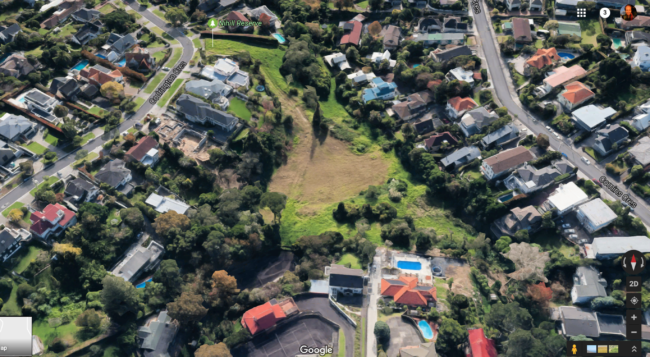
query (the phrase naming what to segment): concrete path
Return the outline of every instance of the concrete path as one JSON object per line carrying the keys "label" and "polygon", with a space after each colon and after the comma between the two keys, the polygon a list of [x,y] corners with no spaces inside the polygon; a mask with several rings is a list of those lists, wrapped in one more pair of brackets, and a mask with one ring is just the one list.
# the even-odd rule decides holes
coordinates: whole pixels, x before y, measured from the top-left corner
{"label": "concrete path", "polygon": [[369,295],[369,301],[367,309],[367,326],[366,335],[367,339],[366,343],[367,357],[377,357],[377,349],[376,338],[374,334],[374,327],[377,321],[378,316],[377,301],[380,296],[379,293],[381,282],[380,272],[381,266],[381,258],[378,253],[374,258],[373,263],[370,269],[375,268],[369,272],[369,287],[372,291]]}

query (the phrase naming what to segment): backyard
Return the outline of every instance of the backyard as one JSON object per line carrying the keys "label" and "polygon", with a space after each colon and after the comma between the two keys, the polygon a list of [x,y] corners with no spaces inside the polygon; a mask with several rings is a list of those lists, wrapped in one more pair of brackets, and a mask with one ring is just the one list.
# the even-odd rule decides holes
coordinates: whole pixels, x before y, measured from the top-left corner
{"label": "backyard", "polygon": [[578,22],[581,26],[582,44],[591,44],[595,46],[597,45],[596,39],[597,35],[602,34],[602,32],[598,18],[593,18],[595,19],[591,19],[579,20]]}
{"label": "backyard", "polygon": [[243,101],[237,98],[232,98],[227,111],[240,118],[248,122],[252,118],[252,113],[246,107],[246,102]]}
{"label": "backyard", "polygon": [[359,258],[354,255],[349,253],[345,254],[341,257],[341,258],[337,263],[337,264],[347,266],[349,263],[349,267],[353,269],[362,269],[362,267],[358,259]]}
{"label": "backyard", "polygon": [[44,154],[47,149],[43,146],[36,142],[32,141],[29,145],[21,145],[26,148],[30,151],[37,155],[40,155]]}

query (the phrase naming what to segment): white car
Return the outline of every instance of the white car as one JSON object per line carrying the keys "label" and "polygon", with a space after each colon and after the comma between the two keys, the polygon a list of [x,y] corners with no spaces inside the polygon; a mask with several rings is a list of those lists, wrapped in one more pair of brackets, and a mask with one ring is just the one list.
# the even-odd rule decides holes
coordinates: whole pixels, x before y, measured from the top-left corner
{"label": "white car", "polygon": [[567,234],[570,233],[572,234],[576,232],[575,231],[574,229],[565,229],[564,232],[565,233]]}
{"label": "white car", "polygon": [[554,132],[552,133],[556,136],[555,137],[559,139],[560,137],[558,133]]}
{"label": "white car", "polygon": [[585,157],[581,157],[581,159],[585,164],[590,165],[590,161]]}
{"label": "white car", "polygon": [[589,242],[588,239],[581,239],[579,242],[579,244],[587,244]]}
{"label": "white car", "polygon": [[575,234],[572,234],[568,237],[572,239],[576,239],[579,237]]}
{"label": "white car", "polygon": [[546,129],[552,132],[552,131],[550,126],[546,126]]}
{"label": "white car", "polygon": [[563,223],[562,228],[566,229],[571,227],[571,225],[569,224],[564,224]]}

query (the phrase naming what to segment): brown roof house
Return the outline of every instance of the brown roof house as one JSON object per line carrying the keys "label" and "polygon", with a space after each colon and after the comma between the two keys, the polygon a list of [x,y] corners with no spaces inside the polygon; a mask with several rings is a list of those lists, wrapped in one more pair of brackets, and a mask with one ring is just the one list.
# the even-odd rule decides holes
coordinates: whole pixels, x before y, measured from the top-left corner
{"label": "brown roof house", "polygon": [[155,66],[155,58],[149,54],[148,50],[138,46],[133,47],[133,51],[125,54],[126,65],[130,68],[139,72],[148,72],[152,70]]}
{"label": "brown roof house", "polygon": [[438,151],[445,142],[452,146],[457,144],[458,140],[448,132],[445,132],[437,134],[431,136],[424,141],[424,148],[429,151]]}
{"label": "brown roof house", "polygon": [[383,36],[383,46],[384,50],[393,50],[398,48],[401,34],[400,28],[396,26],[390,25],[385,31]]}
{"label": "brown roof house", "polygon": [[242,26],[241,23],[247,23],[251,21],[238,11],[233,11],[228,14],[225,20],[228,21],[230,26],[226,26],[229,32],[242,32],[240,31],[248,32],[253,30],[254,26]]}
{"label": "brown roof house", "polygon": [[516,43],[524,44],[528,44],[532,42],[532,36],[530,26],[528,19],[522,18],[512,18],[513,30],[513,36]]}
{"label": "brown roof house", "polygon": [[544,67],[548,65],[552,65],[561,59],[556,50],[554,46],[553,48],[547,49],[538,49],[535,55],[531,56],[524,64],[524,75],[529,76],[531,75],[531,66],[541,70]]}
{"label": "brown roof house", "polygon": [[530,232],[534,232],[541,227],[542,217],[538,210],[533,206],[528,206],[523,208],[515,207],[506,215],[493,222],[490,228],[495,238],[498,238],[502,236],[513,236],[518,231],[524,229]]}
{"label": "brown roof house", "polygon": [[432,101],[432,94],[427,91],[424,91],[412,94],[407,97],[407,101],[396,104],[392,106],[392,109],[397,116],[402,120],[406,121],[413,118],[426,109],[428,104]]}
{"label": "brown roof house", "polygon": [[53,13],[53,15],[41,23],[41,28],[50,29],[56,27],[60,23],[64,21],[72,14],[84,7],[84,0],[66,0],[60,4],[57,11]]}
{"label": "brown roof house", "polygon": [[499,177],[513,170],[536,157],[526,148],[522,146],[519,146],[515,148],[503,151],[495,155],[483,160],[481,170],[485,177],[489,180]]}
{"label": "brown roof house", "polygon": [[159,156],[157,148],[159,144],[153,137],[149,136],[145,136],[139,140],[137,144],[136,144],[128,150],[125,156],[128,161],[137,161],[142,163],[147,166],[153,166],[158,160]]}
{"label": "brown roof house", "polygon": [[10,77],[21,78],[26,76],[35,70],[35,68],[25,57],[21,55],[16,53],[9,56],[0,66],[0,72],[6,76]]}
{"label": "brown roof house", "polygon": [[616,17],[615,21],[617,26],[625,30],[628,30],[636,28],[643,28],[650,27],[650,16],[636,16],[633,20],[629,21],[622,20],[620,17]]}

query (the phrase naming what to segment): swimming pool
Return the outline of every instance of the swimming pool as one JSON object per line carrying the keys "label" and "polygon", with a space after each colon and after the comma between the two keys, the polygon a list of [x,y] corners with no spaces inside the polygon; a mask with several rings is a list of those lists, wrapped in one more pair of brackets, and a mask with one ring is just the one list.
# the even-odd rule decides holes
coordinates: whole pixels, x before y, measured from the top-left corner
{"label": "swimming pool", "polygon": [[498,201],[503,202],[501,203],[508,201],[514,197],[515,196],[515,192],[514,191],[498,198]]}
{"label": "swimming pool", "polygon": [[612,39],[614,46],[615,50],[616,49],[620,47],[622,47],[622,42],[620,38],[614,38]]}
{"label": "swimming pool", "polygon": [[72,69],[80,71],[81,70],[85,68],[89,63],[89,61],[87,60],[83,60],[73,67]]}
{"label": "swimming pool", "polygon": [[421,270],[422,266],[420,262],[406,261],[398,261],[397,263],[397,267],[401,269],[412,270]]}
{"label": "swimming pool", "polygon": [[117,66],[122,67],[124,67],[126,62],[126,59],[124,58],[115,64],[117,64]]}
{"label": "swimming pool", "polygon": [[419,64],[415,64],[411,67],[414,68],[415,68],[421,65]]}
{"label": "swimming pool", "polygon": [[568,59],[574,59],[575,57],[576,56],[570,53],[560,52],[557,54],[564,59],[570,60]]}
{"label": "swimming pool", "polygon": [[25,101],[25,97],[23,96],[18,99],[18,100],[20,103],[24,103]]}
{"label": "swimming pool", "polygon": [[104,59],[106,59],[106,57],[102,55],[97,54],[96,57]]}
{"label": "swimming pool", "polygon": [[144,288],[146,287],[146,283],[152,281],[152,278],[150,278],[144,282],[140,283],[141,284],[136,285],[136,288],[141,289],[139,288]]}
{"label": "swimming pool", "polygon": [[419,320],[418,326],[423,335],[424,338],[428,339],[432,339],[433,337],[433,333],[431,328],[427,322],[423,320],[421,320],[420,322]]}
{"label": "swimming pool", "polygon": [[281,44],[286,42],[285,38],[280,34],[276,33],[274,33],[273,36],[274,37],[278,40],[279,44],[280,42]]}

